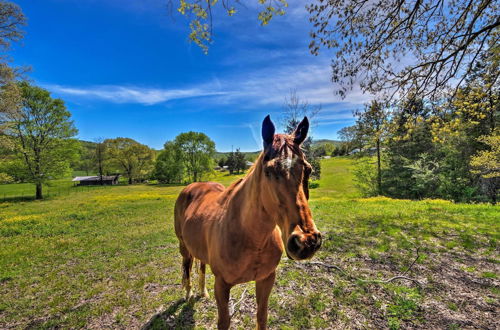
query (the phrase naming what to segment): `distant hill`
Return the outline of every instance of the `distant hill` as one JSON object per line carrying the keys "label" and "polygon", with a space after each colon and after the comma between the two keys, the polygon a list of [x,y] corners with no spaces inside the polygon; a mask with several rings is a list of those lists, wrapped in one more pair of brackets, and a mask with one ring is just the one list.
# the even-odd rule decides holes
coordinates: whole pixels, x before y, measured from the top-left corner
{"label": "distant hill", "polygon": [[[250,161],[254,161],[257,158],[261,151],[253,151],[249,152],[242,152],[245,156],[246,159]],[[216,152],[215,159],[218,160],[224,157],[224,158],[228,158],[228,156],[230,152]]]}
{"label": "distant hill", "polygon": [[341,145],[342,142],[337,140],[324,139],[321,139],[317,140],[313,140],[312,147],[313,145],[313,148],[321,145],[326,144],[328,143],[333,144],[337,147]]}

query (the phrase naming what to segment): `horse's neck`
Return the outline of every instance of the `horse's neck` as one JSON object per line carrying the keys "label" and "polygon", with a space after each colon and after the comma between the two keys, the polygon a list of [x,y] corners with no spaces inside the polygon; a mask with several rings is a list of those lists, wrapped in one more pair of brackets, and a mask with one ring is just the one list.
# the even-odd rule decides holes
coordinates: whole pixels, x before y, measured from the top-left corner
{"label": "horse's neck", "polygon": [[261,199],[260,192],[262,188],[260,180],[260,171],[255,169],[243,179],[231,194],[227,209],[232,214],[224,219],[229,223],[225,224],[229,226],[234,230],[241,230],[241,233],[249,235],[256,243],[263,242],[269,237],[276,227],[276,222],[272,214],[265,210],[264,206]]}

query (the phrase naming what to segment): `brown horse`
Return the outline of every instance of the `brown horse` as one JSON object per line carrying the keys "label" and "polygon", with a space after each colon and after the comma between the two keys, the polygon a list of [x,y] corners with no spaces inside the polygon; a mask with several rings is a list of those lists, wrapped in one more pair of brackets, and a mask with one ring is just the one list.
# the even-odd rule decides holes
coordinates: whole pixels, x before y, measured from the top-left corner
{"label": "brown horse", "polygon": [[321,235],[314,224],[308,204],[308,179],[311,172],[311,165],[306,161],[300,146],[305,139],[309,128],[308,119],[304,118],[292,135],[274,134],[275,128],[268,115],[263,122],[262,131],[264,149],[246,176],[225,189],[223,185],[211,182],[195,183],[188,186],[180,193],[175,206],[175,230],[180,243],[180,249],[183,259],[183,285],[186,290],[186,300],[191,296],[190,273],[194,257],[200,260],[199,287],[202,296],[209,297],[205,285],[205,265],[209,264],[215,277],[215,296],[218,308],[218,329],[229,329],[230,319],[228,304],[231,287],[237,284],[252,281],[256,281],[257,315],[257,329],[266,329],[268,300],[275,278],[275,271],[284,249],[290,259],[301,260],[311,257],[321,246]]}

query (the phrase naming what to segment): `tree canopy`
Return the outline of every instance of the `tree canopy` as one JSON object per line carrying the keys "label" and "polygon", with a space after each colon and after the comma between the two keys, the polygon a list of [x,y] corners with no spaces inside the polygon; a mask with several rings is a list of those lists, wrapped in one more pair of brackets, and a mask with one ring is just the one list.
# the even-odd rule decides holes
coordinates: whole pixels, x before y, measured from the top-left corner
{"label": "tree canopy", "polygon": [[237,148],[235,152],[231,151],[228,156],[227,160],[225,163],[228,167],[231,175],[234,172],[239,173],[247,168],[246,163],[245,155],[241,152],[239,148]]}
{"label": "tree canopy", "polygon": [[70,119],[71,115],[61,99],[52,99],[49,92],[39,87],[33,86],[26,82],[17,84],[21,92],[21,102],[18,113],[5,114],[4,119],[8,128],[5,132],[5,136],[11,149],[17,157],[15,166],[16,176],[36,185],[36,199],[43,199],[42,184],[51,179],[61,177],[68,173],[71,160],[76,157],[79,145],[72,137],[77,134],[77,130]]}
{"label": "tree canopy", "polygon": [[152,169],[155,156],[155,152],[147,146],[140,143],[130,138],[119,137],[114,139],[108,139],[104,141],[105,147],[109,157],[109,162],[122,172],[128,179],[128,183],[131,184],[137,181],[144,180],[148,174]]}
{"label": "tree canopy", "polygon": [[182,183],[185,173],[185,167],[182,158],[181,151],[178,146],[172,141],[168,141],[164,144],[164,148],[158,156],[155,164],[155,168],[153,173],[153,177],[162,183]]}
{"label": "tree canopy", "polygon": [[[24,32],[21,28],[25,23],[26,19],[19,6],[11,2],[4,1],[0,1],[0,133],[4,132],[7,128],[6,126],[8,122],[7,117],[13,117],[19,110],[21,94],[19,87],[14,80],[18,74],[17,70],[13,68],[9,65],[10,59],[7,53],[12,43],[22,39]],[[2,141],[0,141],[0,146],[2,145]]]}
{"label": "tree canopy", "polygon": [[208,136],[203,133],[190,131],[190,132],[180,134],[175,138],[174,143],[179,149],[186,172],[191,182],[195,182],[201,180],[203,174],[212,171],[213,167],[213,158],[215,154],[215,144]]}

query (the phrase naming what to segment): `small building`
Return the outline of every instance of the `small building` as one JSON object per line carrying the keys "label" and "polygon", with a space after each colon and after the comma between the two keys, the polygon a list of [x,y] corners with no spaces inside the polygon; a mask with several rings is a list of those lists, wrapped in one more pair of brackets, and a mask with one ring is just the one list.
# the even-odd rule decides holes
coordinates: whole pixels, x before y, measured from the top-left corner
{"label": "small building", "polygon": [[245,163],[247,167],[250,167],[254,165],[254,163],[250,161],[246,161],[246,163]]}
{"label": "small building", "polygon": [[[72,182],[78,182],[79,187],[80,186],[93,185],[101,185],[101,177],[99,176],[78,176],[74,178],[73,177]],[[119,176],[121,175],[114,175],[112,176],[102,176],[102,185],[114,185],[118,184]]]}

